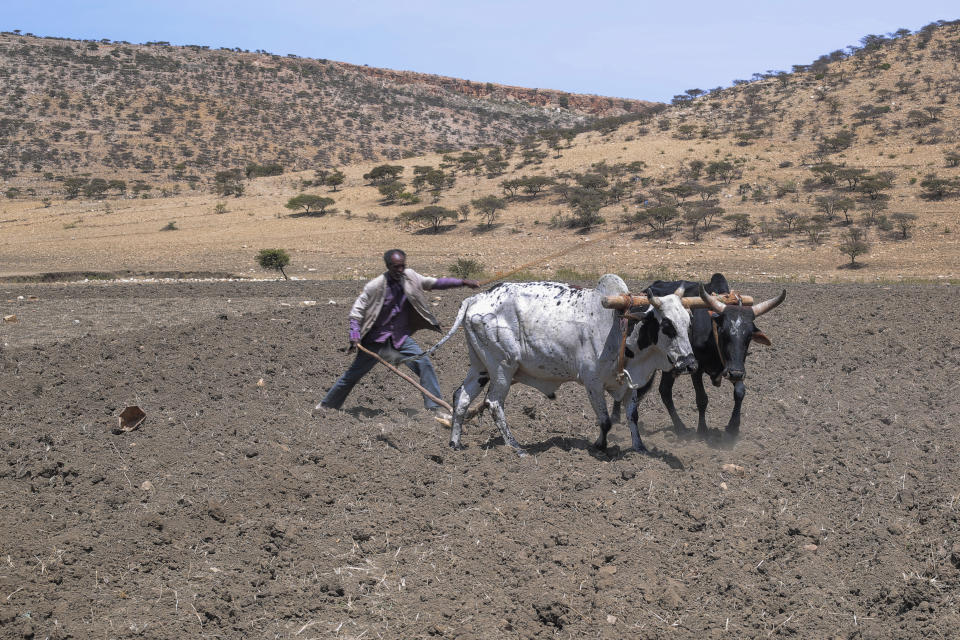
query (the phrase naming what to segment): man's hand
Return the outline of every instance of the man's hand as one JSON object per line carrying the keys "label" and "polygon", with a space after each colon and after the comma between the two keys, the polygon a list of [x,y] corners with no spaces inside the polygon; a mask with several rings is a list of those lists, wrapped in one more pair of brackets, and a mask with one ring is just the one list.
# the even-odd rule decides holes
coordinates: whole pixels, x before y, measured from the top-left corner
{"label": "man's hand", "polygon": [[348,349],[347,348],[347,353],[355,353],[357,350],[357,342],[353,341],[350,341]]}
{"label": "man's hand", "polygon": [[475,289],[479,287],[479,282],[475,280],[469,279],[465,279],[462,281],[463,285],[472,289]]}

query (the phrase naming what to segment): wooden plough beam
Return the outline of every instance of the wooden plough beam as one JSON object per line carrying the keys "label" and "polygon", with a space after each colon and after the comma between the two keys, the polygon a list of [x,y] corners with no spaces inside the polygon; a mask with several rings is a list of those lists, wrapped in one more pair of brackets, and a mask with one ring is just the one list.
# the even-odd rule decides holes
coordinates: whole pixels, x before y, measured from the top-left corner
{"label": "wooden plough beam", "polygon": [[[603,298],[601,303],[604,308],[623,310],[634,306],[649,305],[649,298],[643,294],[622,294]],[[753,305],[754,301],[752,296],[732,292],[727,294],[713,295],[716,299],[725,304],[732,304]],[[708,308],[707,303],[699,297],[681,297],[683,306],[690,309]]]}

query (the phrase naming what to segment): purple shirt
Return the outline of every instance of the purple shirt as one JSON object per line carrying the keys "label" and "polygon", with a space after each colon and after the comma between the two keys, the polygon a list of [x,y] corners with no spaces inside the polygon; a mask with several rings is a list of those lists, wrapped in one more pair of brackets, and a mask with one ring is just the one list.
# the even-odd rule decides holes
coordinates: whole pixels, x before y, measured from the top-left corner
{"label": "purple shirt", "polygon": [[[386,290],[381,310],[368,335],[377,343],[384,343],[388,339],[392,339],[394,346],[400,347],[409,334],[409,313],[416,313],[407,303],[407,298],[403,290],[402,282],[393,279],[388,276],[386,280]],[[444,278],[437,279],[432,288],[439,290],[463,286],[463,280],[456,278]],[[351,317],[350,322],[350,340],[356,342],[360,341],[359,321]]]}

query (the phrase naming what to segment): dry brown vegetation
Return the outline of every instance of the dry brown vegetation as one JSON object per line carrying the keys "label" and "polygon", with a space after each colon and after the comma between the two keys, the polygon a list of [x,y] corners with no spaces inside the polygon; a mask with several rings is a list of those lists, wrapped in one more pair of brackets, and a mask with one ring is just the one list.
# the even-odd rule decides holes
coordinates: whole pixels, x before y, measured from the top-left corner
{"label": "dry brown vegetation", "polygon": [[[548,131],[507,144],[388,161],[402,168],[395,190],[368,177],[383,158],[340,166],[342,184],[329,183],[333,164],[317,161],[313,171],[291,172],[247,180],[240,165],[234,178],[239,196],[209,171],[191,183],[171,175],[143,195],[166,195],[146,199],[116,198],[120,188],[65,200],[65,181],[17,187],[21,175],[9,177],[5,189],[18,189],[2,205],[3,275],[67,271],[179,271],[257,274],[253,257],[260,248],[281,247],[292,252],[291,276],[323,278],[366,277],[380,269],[378,256],[385,246],[403,246],[413,251],[421,271],[440,273],[458,258],[476,260],[492,274],[606,232],[620,231],[589,248],[537,266],[523,276],[585,279],[609,270],[640,279],[659,276],[703,277],[722,269],[734,280],[957,280],[958,257],[956,204],[960,189],[959,24],[938,22],[917,32],[864,38],[864,46],[850,53],[835,52],[788,72],[767,72],[727,89],[689,91],[668,108],[634,115],[632,121],[597,121],[581,132]],[[459,218],[444,218],[437,233],[411,225],[411,213],[430,204],[459,212]],[[335,199],[325,215],[291,214],[284,206],[301,192]],[[841,268],[851,261],[839,250],[850,226],[862,227],[869,250],[857,258],[858,269]],[[275,84],[286,74],[295,79],[289,64],[324,66],[318,62],[230,52],[231,61],[255,57],[277,64]],[[488,195],[507,198],[491,225],[471,203]],[[294,151],[278,137],[264,136],[264,143]],[[542,190],[524,188],[534,178],[544,178]],[[180,55],[228,55],[187,49]],[[434,183],[423,177],[429,171],[444,173]],[[214,134],[210,147],[228,148]],[[206,144],[202,127],[193,137]],[[189,117],[174,120],[178,132]],[[169,134],[156,132],[159,145]],[[114,174],[90,175],[109,181]]]}
{"label": "dry brown vegetation", "polygon": [[211,50],[202,46],[174,47],[162,42],[141,45],[106,41],[78,41],[3,33],[0,37],[0,76],[5,98],[0,110],[0,138],[3,142],[0,172],[15,185],[42,193],[53,177],[116,175],[130,181],[139,179],[156,186],[169,181],[193,186],[210,178],[215,171],[255,163],[278,163],[289,169],[304,169],[363,160],[397,158],[442,149],[461,148],[519,138],[544,127],[576,125],[595,115],[615,115],[648,109],[652,103],[476,83],[451,78],[362,67],[336,62],[229,49]]}

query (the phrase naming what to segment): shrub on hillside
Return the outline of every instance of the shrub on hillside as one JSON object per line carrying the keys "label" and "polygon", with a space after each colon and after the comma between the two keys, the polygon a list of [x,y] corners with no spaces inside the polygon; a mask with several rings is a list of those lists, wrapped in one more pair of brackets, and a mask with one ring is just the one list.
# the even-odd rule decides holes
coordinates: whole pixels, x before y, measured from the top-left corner
{"label": "shrub on hillside", "polygon": [[448,270],[451,275],[463,279],[475,278],[481,275],[484,271],[484,267],[483,263],[470,259],[458,258],[456,262],[449,265]]}
{"label": "shrub on hillside", "polygon": [[723,219],[731,223],[731,229],[734,234],[742,236],[746,236],[749,235],[753,227],[749,214],[745,213],[727,214]]}
{"label": "shrub on hillside", "polygon": [[290,262],[290,256],[284,249],[263,249],[259,251],[256,259],[259,266],[264,269],[269,270],[277,270],[283,275],[284,279],[289,279],[286,275],[284,269]]}
{"label": "shrub on hillside", "polygon": [[505,199],[492,195],[488,195],[472,200],[471,203],[484,220],[487,227],[491,227],[499,214],[499,212],[507,207],[507,203]]}
{"label": "shrub on hillside", "polygon": [[255,163],[249,163],[245,169],[245,174],[248,179],[259,177],[282,175],[284,169],[282,165],[274,163],[275,164],[259,165]]}
{"label": "shrub on hillside", "polygon": [[892,213],[890,217],[896,227],[900,230],[902,239],[906,239],[908,237],[910,232],[914,227],[918,218],[916,214],[900,212]]}
{"label": "shrub on hillside", "polygon": [[845,232],[842,240],[838,248],[840,252],[850,257],[849,268],[857,268],[856,258],[869,252],[870,244],[866,239],[866,235],[863,229],[856,227],[850,227]]}

